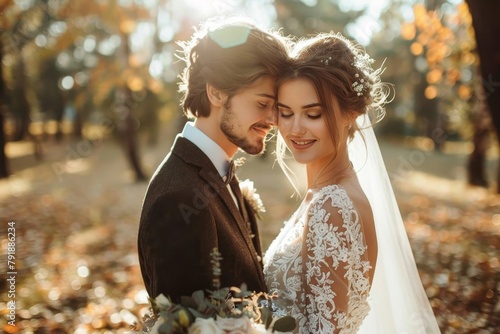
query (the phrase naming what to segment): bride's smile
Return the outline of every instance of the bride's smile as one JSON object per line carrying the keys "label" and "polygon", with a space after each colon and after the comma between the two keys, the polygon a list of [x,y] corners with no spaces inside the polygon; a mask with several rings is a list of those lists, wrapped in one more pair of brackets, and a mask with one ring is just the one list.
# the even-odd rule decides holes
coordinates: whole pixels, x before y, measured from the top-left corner
{"label": "bride's smile", "polygon": [[287,145],[291,151],[294,157],[299,163],[306,164],[321,160],[332,155],[335,151],[327,125],[323,116],[324,111],[323,107],[318,98],[314,87],[311,82],[305,79],[296,79],[285,82],[281,85],[278,92],[279,99],[278,102],[278,128]]}

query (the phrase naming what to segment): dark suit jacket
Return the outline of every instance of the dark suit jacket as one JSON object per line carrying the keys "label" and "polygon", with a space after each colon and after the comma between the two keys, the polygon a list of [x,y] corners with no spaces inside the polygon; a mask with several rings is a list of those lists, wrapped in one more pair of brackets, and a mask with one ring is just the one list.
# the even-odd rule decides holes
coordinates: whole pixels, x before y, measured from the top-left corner
{"label": "dark suit jacket", "polygon": [[211,161],[198,147],[188,140],[178,135],[171,151],[159,167],[149,184],[143,204],[140,222],[138,240],[139,261],[144,282],[150,298],[154,298],[161,293],[172,298],[175,303],[183,295],[189,296],[196,290],[213,290],[213,273],[210,255],[213,248],[217,247],[223,258],[221,262],[221,287],[238,286],[246,282],[249,291],[267,291],[264,281],[261,262],[258,258],[262,253],[256,219],[245,199],[243,215],[239,211],[228,190]]}

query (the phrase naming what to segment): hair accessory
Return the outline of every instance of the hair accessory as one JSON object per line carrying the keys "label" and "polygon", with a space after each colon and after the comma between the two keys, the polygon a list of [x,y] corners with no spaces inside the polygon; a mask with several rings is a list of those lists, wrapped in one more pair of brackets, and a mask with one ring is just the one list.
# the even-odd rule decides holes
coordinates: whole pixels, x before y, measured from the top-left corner
{"label": "hair accessory", "polygon": [[[365,88],[368,90],[372,87],[371,86],[370,82],[363,80],[365,79],[360,79],[359,81],[355,81],[352,85],[352,86],[354,90],[357,94],[357,96],[362,96]],[[354,77],[359,78],[359,74],[357,72]]]}
{"label": "hair accessory", "polygon": [[333,58],[330,56],[326,59],[324,59],[320,60],[321,63],[325,63],[325,65],[329,65],[329,61]]}
{"label": "hair accessory", "polygon": [[[351,65],[357,68],[359,72],[363,73],[365,77],[369,77],[373,71],[372,65],[374,61],[367,53],[363,53],[358,50],[353,50],[354,56],[354,63],[351,63]],[[372,87],[371,83],[367,80],[363,79],[357,79],[352,85],[352,86],[357,94],[357,96],[362,96],[365,88],[369,91]],[[357,72],[354,77],[358,78],[361,76]]]}
{"label": "hair accessory", "polygon": [[[352,86],[354,90],[357,94],[357,96],[362,96],[363,94],[363,90],[366,88],[368,91],[371,87],[371,84],[367,81],[366,83],[364,79],[360,79],[359,81],[355,81],[352,85]],[[359,74],[357,72],[354,77],[359,78]]]}
{"label": "hair accessory", "polygon": [[[379,68],[372,68],[375,61],[370,55],[366,53],[365,49],[346,38],[339,33],[326,33],[319,36],[320,39],[324,39],[322,47],[326,48],[324,52],[317,54],[320,63],[326,67],[337,66],[337,59],[332,61],[335,48],[336,41],[340,41],[344,43],[350,54],[345,56],[349,59],[347,63],[343,62],[343,56],[340,57],[338,66],[347,72],[348,79],[347,84],[352,86],[350,92],[358,97],[367,96],[360,99],[365,99],[365,112],[369,112],[371,116],[375,120],[373,124],[377,122],[385,116],[385,104],[393,100],[390,95],[394,92],[393,85],[387,83],[381,82],[381,76],[385,69],[384,66],[385,60]],[[328,50],[331,46],[332,50]],[[333,43],[330,45],[326,44]]]}
{"label": "hair accessory", "polygon": [[355,62],[351,64],[367,75],[371,72],[373,71],[372,66],[373,62],[374,64],[374,59],[373,59],[366,53],[362,53],[358,51],[359,52],[354,52],[355,56],[354,61]]}
{"label": "hair accessory", "polygon": [[[355,67],[359,71],[354,76],[358,79],[353,82],[352,86],[357,95],[358,96],[362,96],[365,89],[369,92],[373,85],[370,83],[368,79],[359,79],[359,72],[364,74],[364,77],[369,78],[374,71],[372,67],[374,60],[368,54],[360,52],[353,47],[346,40],[346,44],[347,44],[354,55],[354,62],[350,65]],[[330,55],[328,58],[321,59],[320,62],[328,66],[329,62],[332,58]]]}

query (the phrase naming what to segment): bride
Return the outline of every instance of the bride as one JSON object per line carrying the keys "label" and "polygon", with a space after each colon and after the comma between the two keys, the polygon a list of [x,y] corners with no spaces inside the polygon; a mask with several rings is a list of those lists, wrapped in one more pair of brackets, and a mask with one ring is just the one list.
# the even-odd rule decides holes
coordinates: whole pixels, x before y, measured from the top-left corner
{"label": "bride", "polygon": [[278,161],[286,173],[291,173],[284,161],[287,146],[296,161],[306,166],[307,178],[307,191],[299,207],[270,246],[264,258],[265,279],[270,293],[276,292],[284,303],[287,313],[297,320],[296,333],[439,333],[439,329],[419,277],[408,240],[371,124],[383,117],[388,95],[388,86],[380,82],[381,69],[374,70],[369,56],[340,34],[321,34],[296,44],[292,54],[292,65],[279,81],[278,102]]}

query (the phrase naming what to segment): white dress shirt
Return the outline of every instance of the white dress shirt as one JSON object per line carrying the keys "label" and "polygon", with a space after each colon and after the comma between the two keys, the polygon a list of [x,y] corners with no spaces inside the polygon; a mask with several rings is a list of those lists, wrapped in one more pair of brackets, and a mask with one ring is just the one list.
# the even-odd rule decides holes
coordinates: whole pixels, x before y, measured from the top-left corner
{"label": "white dress shirt", "polygon": [[[194,122],[187,122],[184,127],[181,136],[190,141],[198,147],[209,158],[221,177],[222,178],[227,175],[231,159],[223,149],[214,141],[199,129],[194,126]],[[237,207],[239,207],[237,200],[228,183],[227,187]]]}

